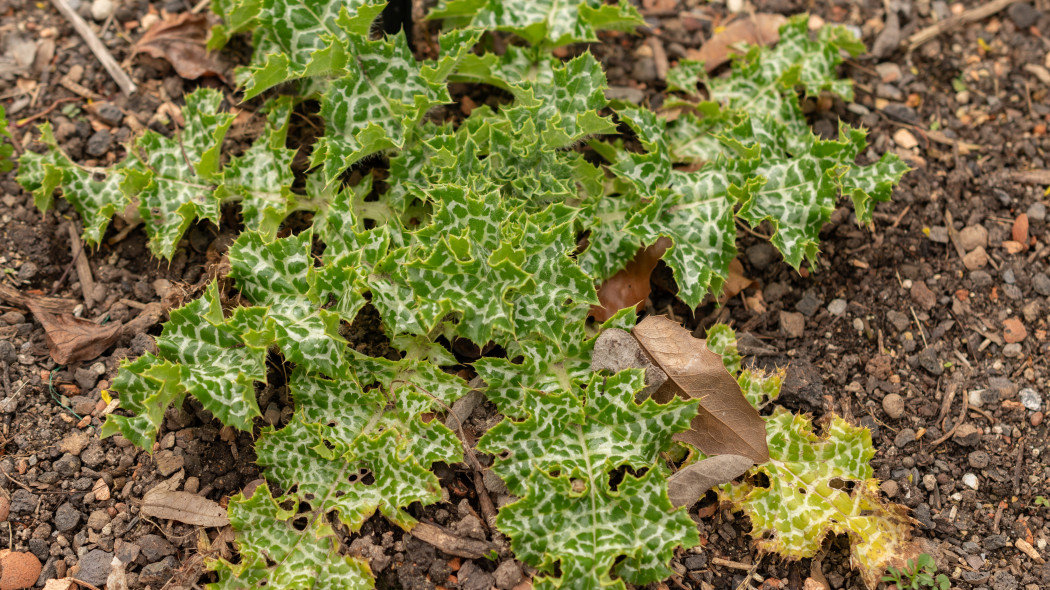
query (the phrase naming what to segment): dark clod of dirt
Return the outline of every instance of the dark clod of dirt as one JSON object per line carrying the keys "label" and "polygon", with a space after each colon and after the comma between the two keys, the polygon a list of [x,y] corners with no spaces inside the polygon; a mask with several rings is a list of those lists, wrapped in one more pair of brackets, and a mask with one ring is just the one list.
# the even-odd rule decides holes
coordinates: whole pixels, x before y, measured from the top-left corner
{"label": "dark clod of dirt", "polygon": [[1036,9],[1030,3],[1015,3],[1008,8],[1007,13],[1009,17],[1019,28],[1024,29],[1034,26],[1042,16],[1042,12]]}
{"label": "dark clod of dirt", "polygon": [[96,157],[104,156],[110,150],[112,142],[112,134],[108,129],[103,129],[92,134],[87,141],[86,152],[90,155]]}
{"label": "dark clod of dirt", "polygon": [[112,564],[113,554],[99,549],[95,549],[90,551],[80,558],[78,565],[79,569],[76,575],[77,578],[91,584],[98,586],[104,585],[112,569]]}

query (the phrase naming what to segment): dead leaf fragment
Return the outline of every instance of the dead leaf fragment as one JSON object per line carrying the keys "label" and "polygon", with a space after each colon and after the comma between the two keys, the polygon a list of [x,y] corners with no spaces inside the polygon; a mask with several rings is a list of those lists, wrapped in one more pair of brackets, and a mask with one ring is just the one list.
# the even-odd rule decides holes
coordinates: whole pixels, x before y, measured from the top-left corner
{"label": "dead leaf fragment", "polygon": [[687,58],[703,62],[707,72],[711,72],[729,60],[731,55],[741,53],[740,48],[744,45],[769,45],[779,41],[779,28],[788,21],[784,16],[778,14],[758,13],[751,16],[735,20],[721,31],[716,33],[697,50],[687,51]]}
{"label": "dead leaf fragment", "polygon": [[30,299],[25,305],[42,325],[45,331],[46,341],[52,359],[60,365],[67,365],[73,362],[90,360],[99,356],[119,338],[122,332],[122,324],[117,321],[102,325],[67,314],[55,314],[45,310]]}
{"label": "dead leaf fragment", "polygon": [[1020,318],[1012,317],[1003,321],[1004,331],[1004,340],[1008,343],[1018,343],[1026,339],[1027,333],[1026,329]]}
{"label": "dead leaf fragment", "polygon": [[751,287],[757,283],[754,280],[744,275],[744,269],[738,258],[735,256],[729,265],[727,278],[719,298],[719,305],[724,304],[741,292]]}
{"label": "dead leaf fragment", "polygon": [[210,28],[207,16],[203,14],[181,13],[174,15],[168,15],[165,19],[154,24],[133,47],[133,54],[144,53],[169,62],[181,78],[193,80],[208,75],[225,79],[222,73],[226,68],[225,64],[205,48]]}
{"label": "dead leaf fragment", "polygon": [[769,458],[766,440],[765,423],[756,410],[744,397],[738,383],[723,365],[721,356],[707,349],[705,341],[693,337],[689,331],[670,319],[660,316],[649,316],[632,329],[632,333],[652,361],[668,376],[668,380],[652,397],[662,404],[676,395],[686,399],[700,399],[698,415],[691,421],[692,430],[676,435],[676,440],[692,444],[708,455],[736,454],[746,456],[756,463],[765,463]]}
{"label": "dead leaf fragment", "polygon": [[608,321],[617,311],[634,305],[640,309],[651,292],[650,277],[657,264],[672,243],[670,239],[661,237],[652,245],[638,251],[633,260],[624,268],[605,281],[599,288],[597,294],[601,305],[591,307],[590,315],[600,322]]}
{"label": "dead leaf fragment", "polygon": [[668,480],[668,491],[671,502],[677,507],[694,505],[709,489],[728,482],[745,473],[755,463],[748,457],[738,455],[726,454],[708,458],[688,466],[672,475]]}
{"label": "dead leaf fragment", "polygon": [[141,513],[160,519],[173,520],[192,525],[208,527],[221,527],[229,524],[228,512],[216,502],[189,492],[181,491],[151,491],[145,495],[141,508]]}

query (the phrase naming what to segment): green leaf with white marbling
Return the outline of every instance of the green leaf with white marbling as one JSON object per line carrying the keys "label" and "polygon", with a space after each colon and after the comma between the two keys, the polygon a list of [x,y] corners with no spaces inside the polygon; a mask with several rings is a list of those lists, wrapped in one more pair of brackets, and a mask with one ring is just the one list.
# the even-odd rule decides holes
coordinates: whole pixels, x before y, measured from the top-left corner
{"label": "green leaf with white marbling", "polygon": [[471,25],[487,29],[510,32],[519,36],[531,44],[552,47],[581,42],[597,42],[597,31],[604,30],[633,31],[637,27],[643,25],[644,21],[635,7],[626,0],[611,5],[599,0],[444,0],[430,12],[430,18],[471,17]]}
{"label": "green leaf with white marbling", "polygon": [[326,134],[316,143],[310,162],[323,168],[326,181],[331,182],[343,171],[366,156],[387,149],[404,147],[407,139],[429,109],[437,105],[451,102],[444,79],[456,63],[476,41],[478,32],[450,36],[458,45],[448,44],[442,48],[451,53],[438,62],[424,67],[417,62],[402,34],[389,39],[373,41],[351,37],[348,41],[353,60],[340,75],[332,80],[321,96],[321,114],[326,126]]}
{"label": "green leaf with white marbling", "polygon": [[52,208],[54,189],[61,188],[65,199],[71,204],[80,216],[84,227],[83,238],[86,243],[93,245],[100,244],[113,215],[124,211],[132,201],[119,189],[124,167],[123,163],[107,168],[91,168],[82,166],[72,161],[59,147],[49,122],[41,126],[41,140],[49,149],[41,155],[27,150],[21,157],[17,181],[33,195],[34,203],[42,212]]}
{"label": "green leaf with white marbling", "polygon": [[[521,499],[501,509],[496,525],[509,536],[516,556],[543,573],[533,581],[537,588],[586,587],[624,587],[623,579],[637,585],[661,580],[671,573],[666,564],[677,546],[691,547],[699,542],[694,523],[683,510],[674,510],[667,497],[665,473],[659,454],[671,446],[673,434],[688,429],[697,404],[676,399],[663,406],[651,400],[636,404],[635,395],[644,386],[644,376],[639,369],[608,376],[595,375],[581,398],[570,392],[546,394],[534,390],[528,400],[532,414],[520,423],[508,419],[493,427],[479,442],[479,449],[498,455],[493,469]],[[611,478],[613,471],[627,467],[648,472],[638,479],[628,472],[613,490]]]}
{"label": "green leaf with white marbling", "polygon": [[262,308],[236,308],[228,318],[224,316],[217,287],[214,283],[202,297],[171,313],[157,341],[157,358],[146,356],[122,367],[114,386],[123,408],[137,413],[132,419],[109,416],[105,430],[106,434],[120,432],[136,443],[148,448],[155,438],[168,404],[175,403],[187,394],[191,395],[224,424],[243,430],[251,430],[253,418],[261,415],[256,399],[255,382],[265,381],[267,344],[272,335],[261,339],[243,338],[246,333],[265,329]]}
{"label": "green leaf with white marbling", "polygon": [[244,154],[233,158],[222,171],[222,179],[217,191],[219,201],[240,200],[242,217],[245,226],[271,238],[275,236],[280,224],[295,207],[296,198],[291,189],[294,181],[291,162],[296,152],[285,147],[292,104],[290,99],[283,98],[270,104],[266,127],[263,133]]}
{"label": "green leaf with white marbling", "polygon": [[[811,557],[819,551],[827,534],[843,534],[849,536],[852,561],[869,587],[875,587],[888,566],[898,564],[910,550],[910,532],[913,522],[905,507],[883,501],[869,462],[875,453],[868,429],[854,426],[834,415],[819,437],[809,418],[778,407],[766,421],[770,461],[753,468],[743,483],[724,485],[721,496],[750,518],[757,548],[791,559]],[[758,474],[764,475],[768,485],[758,486],[752,483]]]}
{"label": "green leaf with white marbling", "polygon": [[463,457],[455,434],[437,420],[424,421],[420,414],[429,411],[444,411],[442,403],[449,405],[467,391],[465,382],[446,375],[440,377],[413,369],[411,361],[402,361],[392,367],[398,378],[371,388],[361,386],[374,384],[374,377],[369,371],[359,372],[360,381],[349,373],[334,381],[296,370],[290,381],[291,394],[297,405],[296,417],[281,430],[264,432],[256,447],[259,464],[267,467],[266,476],[288,488],[295,485],[295,496],[310,502],[313,509],[323,514],[334,511],[342,522],[355,531],[377,510],[401,528],[410,528],[416,521],[403,509],[413,502],[432,503],[440,499],[440,484],[430,468],[435,461],[454,463]]}
{"label": "green leaf with white marbling", "polygon": [[219,180],[220,149],[226,133],[233,121],[233,114],[219,111],[222,95],[211,89],[200,89],[187,96],[183,112],[185,126],[169,138],[149,129],[133,143],[134,167],[126,169],[121,187],[128,199],[138,199],[140,215],[150,236],[149,247],[156,256],[171,259],[177,243],[194,219],[207,219],[219,224],[221,199],[214,189]]}
{"label": "green leaf with white marbling", "polygon": [[245,98],[251,98],[274,86],[288,81],[313,76],[327,76],[343,71],[353,57],[353,50],[347,45],[350,40],[367,38],[372,25],[387,2],[381,0],[218,0],[215,6],[223,16],[232,14],[227,31],[220,28],[223,36],[253,27],[255,49],[252,64],[237,76],[245,87]]}
{"label": "green leaf with white marbling", "polygon": [[281,507],[286,497],[273,498],[267,483],[256,487],[250,499],[239,493],[230,500],[229,510],[231,525],[238,531],[237,546],[239,558],[236,564],[220,558],[209,565],[219,574],[219,582],[208,585],[210,590],[234,590],[262,586],[275,588],[305,590],[367,590],[374,587],[374,579],[368,564],[361,559],[342,555],[338,537],[329,523],[316,512],[298,512],[300,504],[292,500],[290,508]]}
{"label": "green leaf with white marbling", "polygon": [[8,129],[8,124],[4,108],[0,105],[0,173],[9,171],[14,167],[11,158],[14,152],[14,146],[5,140],[10,140],[12,137]]}

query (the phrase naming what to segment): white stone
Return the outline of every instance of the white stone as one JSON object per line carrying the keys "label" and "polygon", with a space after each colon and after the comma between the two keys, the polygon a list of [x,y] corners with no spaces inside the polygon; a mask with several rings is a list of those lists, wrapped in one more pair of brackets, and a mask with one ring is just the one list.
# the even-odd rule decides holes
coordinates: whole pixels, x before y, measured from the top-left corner
{"label": "white stone", "polygon": [[968,394],[969,406],[979,408],[983,403],[983,394],[984,390],[978,389],[976,390],[971,390]]}
{"label": "white stone", "polygon": [[93,0],[91,7],[91,14],[93,19],[98,22],[102,22],[111,16],[114,11],[114,4],[112,0]]}
{"label": "white stone", "polygon": [[1020,391],[1019,394],[1020,401],[1025,408],[1031,411],[1035,412],[1040,410],[1042,404],[1042,400],[1040,394],[1032,388],[1025,388]]}
{"label": "white stone", "polygon": [[846,312],[847,307],[847,303],[845,299],[838,298],[830,302],[827,308],[830,314],[835,316],[839,316]]}
{"label": "white stone", "polygon": [[904,149],[910,149],[918,146],[918,141],[912,133],[905,129],[902,128],[893,134],[893,141],[900,147]]}
{"label": "white stone", "polygon": [[977,490],[979,485],[977,477],[972,473],[965,473],[962,478],[962,483],[968,487],[972,489]]}

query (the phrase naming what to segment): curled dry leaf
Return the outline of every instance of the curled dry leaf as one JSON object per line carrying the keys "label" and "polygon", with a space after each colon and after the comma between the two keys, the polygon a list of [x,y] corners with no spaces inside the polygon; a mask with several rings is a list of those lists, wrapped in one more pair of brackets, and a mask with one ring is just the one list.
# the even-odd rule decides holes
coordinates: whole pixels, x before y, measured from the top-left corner
{"label": "curled dry leaf", "polygon": [[690,506],[695,503],[709,490],[714,487],[728,482],[745,473],[754,463],[751,458],[739,455],[727,454],[708,458],[688,466],[672,475],[668,481],[668,491],[671,502],[676,506]]}
{"label": "curled dry leaf", "polygon": [[766,441],[765,423],[754,407],[746,400],[735,378],[726,370],[721,356],[708,349],[704,340],[694,338],[688,330],[666,317],[649,316],[632,329],[632,334],[652,361],[667,375],[668,379],[653,396],[658,402],[664,402],[676,395],[688,399],[700,399],[698,415],[692,421],[692,429],[676,435],[676,439],[693,445],[708,455],[736,454],[745,456],[760,464],[768,461],[769,457]]}
{"label": "curled dry leaf", "polygon": [[144,53],[169,62],[181,78],[194,79],[210,75],[224,79],[225,64],[205,48],[210,28],[207,16],[202,14],[181,13],[168,16],[151,27],[133,47],[133,53]]}
{"label": "curled dry leaf", "polygon": [[601,305],[591,307],[590,315],[600,322],[608,321],[617,311],[635,305],[639,310],[651,292],[650,277],[657,264],[672,243],[670,239],[661,236],[654,244],[640,250],[626,266],[604,282],[599,288],[597,294]]}
{"label": "curled dry leaf", "polygon": [[174,520],[192,525],[208,527],[221,527],[229,524],[228,512],[216,502],[189,492],[179,491],[163,491],[157,492],[151,491],[144,496],[141,511],[145,515],[167,520]]}
{"label": "curled dry leaf", "polygon": [[728,61],[733,54],[740,53],[739,48],[745,45],[770,45],[779,41],[779,28],[788,21],[785,17],[778,14],[758,13],[747,17],[737,19],[715,34],[697,50],[687,51],[687,57],[704,63],[706,71],[711,72]]}
{"label": "curled dry leaf", "polygon": [[55,314],[44,309],[31,300],[27,300],[26,305],[43,327],[45,331],[46,341],[52,359],[60,365],[67,365],[73,362],[84,361],[94,359],[115,343],[122,333],[122,324],[117,321],[102,325],[67,314]]}
{"label": "curled dry leaf", "polygon": [[724,305],[728,301],[744,290],[749,288],[757,283],[752,279],[745,276],[743,267],[738,258],[734,257],[728,268],[728,276],[718,300],[720,305]]}

